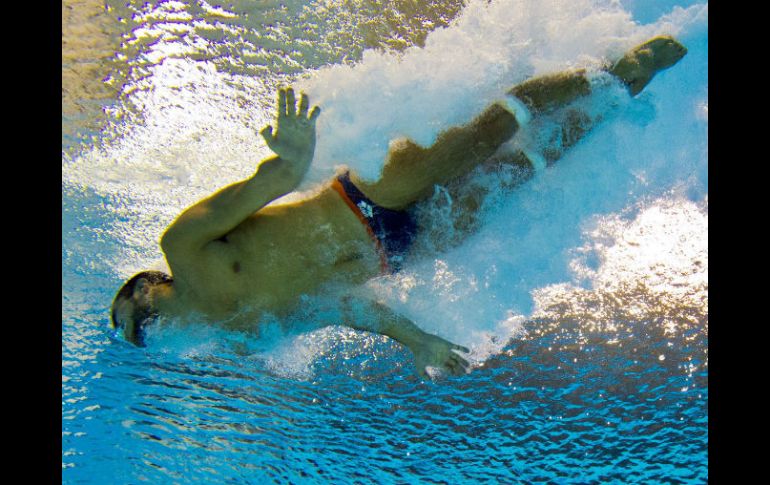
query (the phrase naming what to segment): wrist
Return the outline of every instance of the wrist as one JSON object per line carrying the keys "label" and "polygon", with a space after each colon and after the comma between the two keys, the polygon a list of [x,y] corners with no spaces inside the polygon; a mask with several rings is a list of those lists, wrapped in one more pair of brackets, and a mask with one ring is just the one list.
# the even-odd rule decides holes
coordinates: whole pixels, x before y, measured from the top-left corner
{"label": "wrist", "polygon": [[299,184],[304,176],[304,171],[300,172],[294,163],[279,156],[275,156],[265,160],[259,166],[253,178],[265,182],[268,188],[273,191],[277,191],[285,194],[295,189]]}
{"label": "wrist", "polygon": [[423,343],[428,334],[420,329],[415,324],[408,320],[399,318],[398,320],[393,322],[386,328],[384,333],[412,350]]}

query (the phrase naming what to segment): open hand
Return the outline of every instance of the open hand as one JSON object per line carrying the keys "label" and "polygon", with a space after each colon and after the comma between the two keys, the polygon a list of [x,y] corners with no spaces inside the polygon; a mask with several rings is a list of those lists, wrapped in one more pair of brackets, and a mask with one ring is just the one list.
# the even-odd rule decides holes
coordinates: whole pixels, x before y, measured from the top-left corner
{"label": "open hand", "polygon": [[292,169],[296,171],[300,178],[305,174],[313,158],[316,139],[315,125],[321,109],[315,106],[308,115],[309,101],[307,96],[302,92],[298,107],[297,105],[293,88],[281,88],[278,94],[276,130],[270,124],[260,131],[269,148],[282,159],[292,164]]}
{"label": "open hand", "polygon": [[440,337],[425,333],[419,341],[415,343],[410,347],[414,355],[416,370],[421,377],[426,378],[427,376],[425,369],[426,366],[436,367],[455,375],[461,375],[468,372],[469,363],[454,351],[457,350],[462,351],[466,353],[471,352],[466,348],[452,343]]}

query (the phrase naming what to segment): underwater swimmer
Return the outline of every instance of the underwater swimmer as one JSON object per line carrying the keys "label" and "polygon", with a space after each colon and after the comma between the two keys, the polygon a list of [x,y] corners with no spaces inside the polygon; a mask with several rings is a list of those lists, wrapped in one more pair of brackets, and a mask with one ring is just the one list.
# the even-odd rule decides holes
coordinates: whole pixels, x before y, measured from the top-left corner
{"label": "underwater swimmer", "polygon": [[[591,87],[584,70],[579,70],[531,79],[514,87],[507,93],[510,102],[493,104],[469,124],[444,131],[430,148],[422,147],[408,140],[392,146],[379,180],[371,182],[360,179],[354,171],[343,171],[309,197],[298,202],[267,206],[271,202],[295,190],[306,175],[314,156],[319,107],[310,108],[308,97],[302,93],[298,102],[291,88],[279,90],[275,129],[270,125],[260,132],[275,155],[261,162],[253,176],[219,191],[188,208],[167,229],[159,242],[173,276],[155,271],[140,272],[124,284],[112,303],[112,322],[133,344],[144,345],[144,328],[161,317],[225,323],[229,328],[256,329],[265,315],[285,317],[300,307],[303,295],[314,295],[329,286],[348,288],[338,296],[342,319],[321,324],[340,324],[389,336],[412,350],[417,372],[424,377],[426,367],[438,368],[456,375],[466,372],[469,364],[459,353],[470,350],[421,330],[417,325],[378,302],[355,295],[355,287],[384,272],[396,271],[413,238],[416,226],[407,208],[432,194],[435,186],[455,181],[489,159],[530,117],[549,113],[591,93]],[[686,54],[686,49],[671,37],[656,37],[634,48],[606,70],[624,84],[632,96],[638,94],[658,71],[672,66]],[[556,159],[585,133],[591,124],[589,118],[575,109],[565,116],[561,139],[543,154],[515,153],[503,161],[535,171]],[[462,203],[466,217],[478,210],[479,203]]]}

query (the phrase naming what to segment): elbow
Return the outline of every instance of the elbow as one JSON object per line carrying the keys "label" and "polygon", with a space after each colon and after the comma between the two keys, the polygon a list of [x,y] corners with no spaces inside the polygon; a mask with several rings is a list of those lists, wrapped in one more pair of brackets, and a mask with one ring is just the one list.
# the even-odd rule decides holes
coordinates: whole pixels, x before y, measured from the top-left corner
{"label": "elbow", "polygon": [[182,214],[170,225],[162,235],[160,239],[160,246],[163,252],[167,254],[170,251],[187,250],[197,246],[202,247],[207,237],[207,233],[205,230],[210,225],[205,223],[208,215],[207,208],[193,207]]}
{"label": "elbow", "polygon": [[189,245],[189,239],[191,238],[185,236],[184,232],[179,230],[179,228],[172,226],[165,231],[161,237],[160,242],[160,247],[164,254],[168,254],[171,252],[175,252],[186,245]]}

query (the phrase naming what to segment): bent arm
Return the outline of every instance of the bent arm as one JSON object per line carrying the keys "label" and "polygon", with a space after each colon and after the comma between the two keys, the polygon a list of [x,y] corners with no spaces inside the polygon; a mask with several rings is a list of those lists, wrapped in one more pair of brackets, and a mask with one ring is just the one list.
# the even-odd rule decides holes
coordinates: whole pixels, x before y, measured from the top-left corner
{"label": "bent arm", "polygon": [[200,201],[183,212],[169,227],[161,238],[161,247],[167,255],[169,251],[176,253],[198,250],[207,244],[227,234],[247,218],[274,200],[293,191],[303,179],[313,159],[315,143],[315,122],[320,112],[316,106],[308,116],[308,97],[303,94],[297,109],[292,88],[279,90],[277,128],[275,135],[271,125],[260,131],[268,146],[278,155],[262,161],[254,175],[247,179],[231,185]]}
{"label": "bent arm", "polygon": [[180,247],[199,249],[209,242],[224,236],[251,215],[272,201],[290,192],[296,187],[291,180],[291,172],[289,164],[279,157],[272,157],[264,161],[252,177],[226,187],[186,209],[167,229],[161,239],[161,246],[165,252]]}

